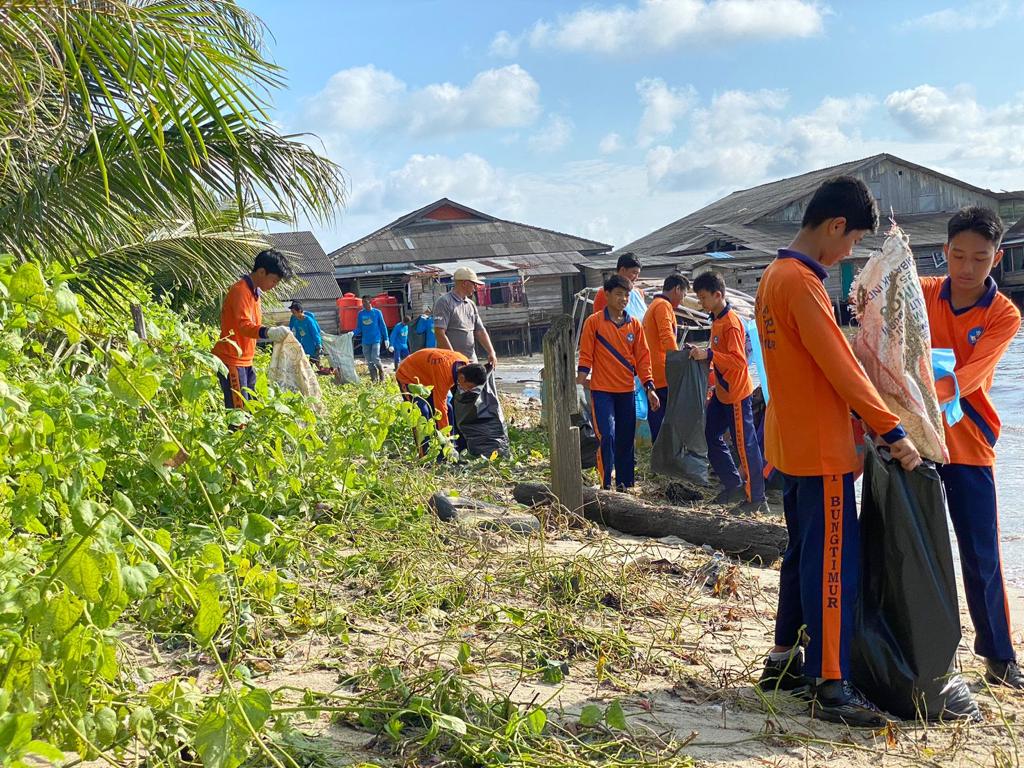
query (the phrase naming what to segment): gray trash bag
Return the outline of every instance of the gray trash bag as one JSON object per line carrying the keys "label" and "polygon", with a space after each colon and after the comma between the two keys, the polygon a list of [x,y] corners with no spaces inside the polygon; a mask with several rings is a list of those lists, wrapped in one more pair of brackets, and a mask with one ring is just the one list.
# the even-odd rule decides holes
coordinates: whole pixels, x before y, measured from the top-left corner
{"label": "gray trash bag", "polygon": [[597,456],[600,446],[600,441],[597,437],[592,422],[589,392],[581,385],[577,385],[577,394],[579,406],[579,413],[572,416],[571,425],[579,428],[579,437],[581,456],[581,465],[583,469],[595,468],[597,464]]}
{"label": "gray trash bag", "polygon": [[454,429],[458,434],[458,445],[474,456],[489,457],[495,453],[507,458],[509,454],[509,440],[503,413],[498,396],[493,374],[489,374],[485,384],[464,392],[456,391],[453,395],[453,407]]}
{"label": "gray trash bag", "polygon": [[667,409],[662,426],[651,453],[651,472],[703,485],[708,483],[709,471],[705,433],[705,407],[709,373],[708,362],[691,360],[687,350],[666,353],[666,375],[669,391],[667,404],[661,406]]}
{"label": "gray trash bag", "polygon": [[323,347],[332,367],[337,371],[337,383],[358,383],[359,378],[355,368],[354,357],[353,337],[352,333],[346,333],[339,335],[334,335],[322,333]]}

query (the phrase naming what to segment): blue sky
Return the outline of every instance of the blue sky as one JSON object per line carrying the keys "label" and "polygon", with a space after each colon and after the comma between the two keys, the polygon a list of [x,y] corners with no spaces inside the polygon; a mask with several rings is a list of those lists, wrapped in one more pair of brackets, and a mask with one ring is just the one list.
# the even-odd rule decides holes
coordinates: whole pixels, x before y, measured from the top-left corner
{"label": "blue sky", "polygon": [[286,131],[315,133],[314,144],[345,168],[351,196],[333,226],[311,226],[329,251],[443,195],[495,215],[586,236],[619,246],[738,188],[885,151],[991,188],[1024,188],[1024,84],[1016,52],[1024,25],[1024,1],[992,0],[965,3],[786,0],[628,0],[613,2],[382,0],[375,3],[241,0],[269,25],[271,57],[288,71],[289,87],[275,95],[274,116]]}

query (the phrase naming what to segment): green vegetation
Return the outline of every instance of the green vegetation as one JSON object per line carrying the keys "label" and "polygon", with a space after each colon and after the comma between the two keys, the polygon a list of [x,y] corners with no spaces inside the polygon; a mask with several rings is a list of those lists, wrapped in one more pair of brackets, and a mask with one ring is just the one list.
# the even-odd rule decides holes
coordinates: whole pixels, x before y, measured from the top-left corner
{"label": "green vegetation", "polygon": [[[247,759],[276,766],[295,765],[299,722],[328,712],[403,749],[446,756],[454,764],[629,765],[655,748],[629,734],[621,707],[585,712],[569,731],[537,702],[524,704],[487,675],[513,673],[524,680],[557,685],[578,662],[598,666],[608,678],[638,673],[653,662],[649,653],[638,657],[621,628],[590,623],[586,615],[623,614],[618,576],[583,557],[545,561],[527,552],[493,553],[485,543],[441,529],[423,505],[430,492],[445,482],[500,484],[516,463],[451,469],[412,456],[413,428],[425,426],[417,410],[383,387],[333,390],[319,415],[299,396],[266,389],[247,414],[222,409],[209,330],[183,323],[164,307],[145,300],[149,341],[87,308],[60,273],[5,259],[0,274],[0,519],[4,545],[0,563],[0,759],[11,764],[68,753],[116,760],[231,768]],[[340,689],[316,692],[273,680],[275,661],[300,639],[355,649],[352,632],[370,620],[408,631],[433,647],[422,659],[402,648],[378,648],[348,673]],[[459,637],[468,625],[493,635],[485,647],[472,646]]]}

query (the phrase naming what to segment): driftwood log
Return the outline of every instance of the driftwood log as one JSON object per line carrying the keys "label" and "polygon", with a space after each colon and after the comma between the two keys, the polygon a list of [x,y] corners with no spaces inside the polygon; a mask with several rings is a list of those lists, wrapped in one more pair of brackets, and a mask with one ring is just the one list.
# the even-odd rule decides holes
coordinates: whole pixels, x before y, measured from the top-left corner
{"label": "driftwood log", "polygon": [[[696,545],[708,545],[727,554],[749,562],[769,565],[779,559],[787,546],[788,536],[785,527],[780,524],[730,516],[710,514],[669,506],[654,506],[625,494],[583,487],[583,515],[589,520],[629,534],[656,537],[675,536]],[[519,503],[530,506],[552,502],[554,497],[546,484],[530,482],[516,484],[512,494]]]}

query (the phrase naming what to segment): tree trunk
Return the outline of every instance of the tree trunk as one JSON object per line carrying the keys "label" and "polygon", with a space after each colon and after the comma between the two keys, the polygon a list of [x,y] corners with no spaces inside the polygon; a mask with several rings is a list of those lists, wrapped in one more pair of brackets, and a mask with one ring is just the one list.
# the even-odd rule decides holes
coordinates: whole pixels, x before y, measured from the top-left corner
{"label": "tree trunk", "polygon": [[[690,510],[678,507],[651,505],[625,494],[583,487],[583,514],[587,519],[629,534],[655,537],[676,536],[696,545],[708,545],[727,554],[755,564],[770,565],[781,557],[788,543],[788,535],[785,527],[780,524]],[[552,502],[553,496],[549,487],[542,483],[519,483],[514,487],[513,496],[520,503],[529,506]]]}

